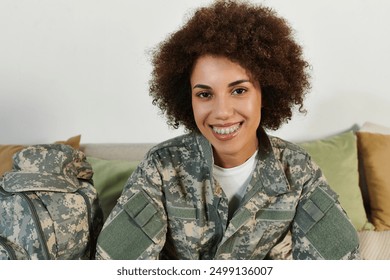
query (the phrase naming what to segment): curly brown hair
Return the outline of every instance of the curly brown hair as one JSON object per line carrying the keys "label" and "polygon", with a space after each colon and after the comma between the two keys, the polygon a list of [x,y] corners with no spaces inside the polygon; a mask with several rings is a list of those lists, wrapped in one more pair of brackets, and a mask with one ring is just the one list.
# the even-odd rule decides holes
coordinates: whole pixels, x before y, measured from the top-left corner
{"label": "curly brown hair", "polygon": [[261,121],[260,125],[265,128],[275,130],[279,128],[281,124],[291,119],[294,106],[299,106],[299,111],[303,113],[303,99],[310,86],[308,73],[309,65],[302,57],[302,48],[294,40],[292,30],[284,19],[280,17],[270,8],[245,2],[229,1],[217,1],[210,6],[199,8],[182,28],[163,41],[153,53],[152,63],[154,67],[150,84],[150,95],[154,98],[153,103],[158,106],[167,117],[167,123],[176,128],[183,124],[189,131],[197,131],[192,108],[190,78],[194,64],[199,57],[206,54],[226,57],[240,65],[250,73],[252,77],[260,83],[261,87],[263,104]]}

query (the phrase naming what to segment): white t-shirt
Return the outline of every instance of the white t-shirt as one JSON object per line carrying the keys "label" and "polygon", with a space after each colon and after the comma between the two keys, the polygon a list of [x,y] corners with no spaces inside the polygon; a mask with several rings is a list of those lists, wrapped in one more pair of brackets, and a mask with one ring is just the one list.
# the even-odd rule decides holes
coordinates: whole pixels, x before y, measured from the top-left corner
{"label": "white t-shirt", "polygon": [[255,168],[257,161],[257,155],[258,151],[256,151],[247,161],[240,165],[236,167],[230,168],[223,168],[218,166],[214,164],[213,173],[215,178],[221,186],[228,199],[229,203],[229,218],[238,207],[240,202],[244,195],[248,184],[251,178],[251,174]]}

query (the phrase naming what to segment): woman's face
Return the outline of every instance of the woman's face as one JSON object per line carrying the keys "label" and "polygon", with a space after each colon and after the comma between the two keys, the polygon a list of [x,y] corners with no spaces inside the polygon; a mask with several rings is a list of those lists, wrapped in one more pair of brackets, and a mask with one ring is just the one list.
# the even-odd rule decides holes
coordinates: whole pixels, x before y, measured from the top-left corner
{"label": "woman's face", "polygon": [[192,106],[196,124],[201,133],[206,137],[213,147],[214,157],[215,164],[227,168],[237,166],[245,162],[256,151],[258,144],[256,132],[261,120],[261,106],[262,102],[260,86],[258,82],[253,81],[247,71],[238,64],[224,57],[207,55],[200,57],[196,62],[191,77],[192,101]]}

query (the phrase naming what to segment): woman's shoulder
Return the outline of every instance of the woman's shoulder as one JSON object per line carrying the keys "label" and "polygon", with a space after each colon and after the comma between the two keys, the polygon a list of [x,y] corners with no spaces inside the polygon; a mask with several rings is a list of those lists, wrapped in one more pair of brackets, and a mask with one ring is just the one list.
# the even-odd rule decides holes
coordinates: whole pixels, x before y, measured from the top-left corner
{"label": "woman's shoulder", "polygon": [[271,145],[273,148],[275,150],[286,152],[290,152],[296,154],[298,154],[307,155],[307,154],[306,150],[299,145],[299,144],[291,142],[275,136],[272,136],[268,135]]}
{"label": "woman's shoulder", "polygon": [[174,154],[179,154],[182,156],[189,156],[189,153],[193,154],[198,152],[201,150],[199,142],[199,135],[195,133],[187,133],[189,134],[184,134],[164,141],[152,147],[147,154],[148,157],[151,157],[155,155]]}

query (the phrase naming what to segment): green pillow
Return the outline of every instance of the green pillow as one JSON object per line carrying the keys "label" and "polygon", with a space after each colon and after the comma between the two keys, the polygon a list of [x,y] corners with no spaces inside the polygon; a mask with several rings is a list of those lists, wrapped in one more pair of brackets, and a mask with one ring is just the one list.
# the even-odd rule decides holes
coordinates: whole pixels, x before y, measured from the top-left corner
{"label": "green pillow", "polygon": [[93,157],[87,157],[87,161],[91,164],[94,173],[93,177],[94,185],[97,190],[105,221],[106,219],[115,205],[118,199],[122,192],[123,188],[130,176],[135,170],[139,163],[139,161],[111,160],[106,160]]}
{"label": "green pillow", "polygon": [[353,131],[349,131],[327,138],[298,144],[305,149],[321,169],[327,180],[330,186],[339,196],[339,200],[341,205],[344,209],[357,230],[367,230],[373,227],[368,221],[364,207],[363,200],[359,185],[358,160],[357,142],[356,137]]}

